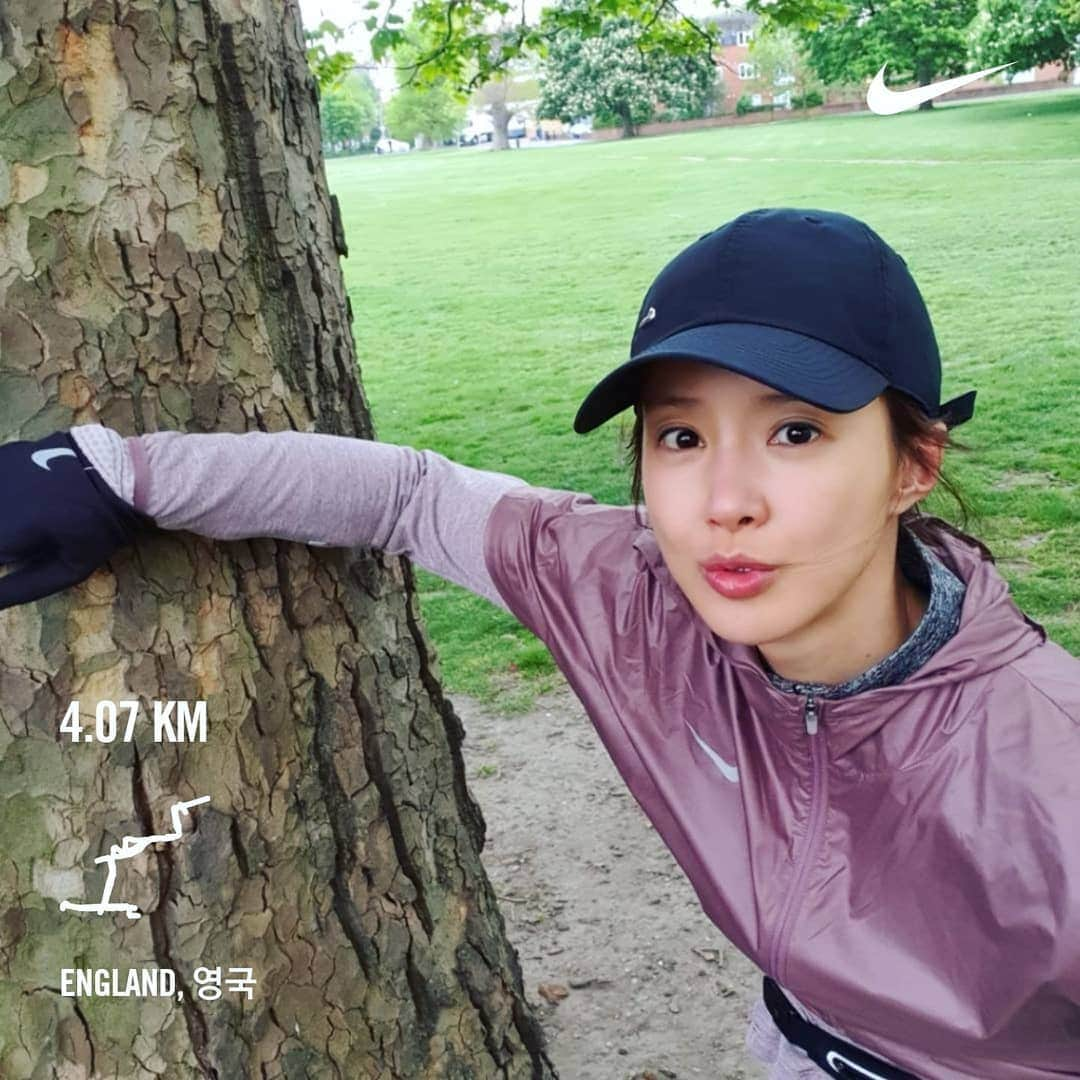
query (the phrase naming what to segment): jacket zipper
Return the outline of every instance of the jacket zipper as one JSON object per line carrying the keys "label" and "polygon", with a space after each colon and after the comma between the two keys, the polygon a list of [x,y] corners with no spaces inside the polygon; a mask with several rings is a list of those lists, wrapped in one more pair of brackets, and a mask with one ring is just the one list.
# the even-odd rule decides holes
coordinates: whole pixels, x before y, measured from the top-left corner
{"label": "jacket zipper", "polygon": [[[806,841],[796,869],[794,881],[781,917],[779,929],[773,943],[770,966],[775,980],[782,985],[786,982],[786,948],[794,923],[795,916],[804,898],[806,878],[816,850],[824,821],[827,800],[826,767],[827,748],[822,737],[817,736],[822,707],[810,693],[806,697],[803,712],[804,724],[810,744],[812,771],[811,802],[808,821]],[[783,972],[780,967],[782,956],[785,964]]]}

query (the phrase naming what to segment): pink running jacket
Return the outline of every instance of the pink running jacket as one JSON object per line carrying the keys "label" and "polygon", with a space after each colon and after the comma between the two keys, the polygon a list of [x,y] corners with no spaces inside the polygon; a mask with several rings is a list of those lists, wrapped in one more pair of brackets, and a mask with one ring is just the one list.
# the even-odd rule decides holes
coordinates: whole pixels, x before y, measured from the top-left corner
{"label": "pink running jacket", "polygon": [[651,531],[635,524],[633,508],[599,505],[588,495],[517,488],[503,494],[487,523],[484,557],[493,580],[515,616],[545,642],[582,701],[621,775],[691,881],[706,913],[735,945],[834,1030],[880,1057],[929,1080],[1040,1080],[1080,1075],[1080,664],[1016,607],[998,570],[970,544],[948,538],[934,550],[967,585],[959,630],[904,682],[829,701],[779,691],[768,681],[752,647],[723,642],[708,629],[669,575]]}

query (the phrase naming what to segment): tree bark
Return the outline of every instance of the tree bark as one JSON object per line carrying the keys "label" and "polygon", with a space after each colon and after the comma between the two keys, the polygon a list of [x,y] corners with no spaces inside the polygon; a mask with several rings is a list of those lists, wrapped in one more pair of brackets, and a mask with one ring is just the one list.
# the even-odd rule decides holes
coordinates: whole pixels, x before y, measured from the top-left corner
{"label": "tree bark", "polygon": [[[186,533],[157,532],[71,590],[0,614],[0,1077],[86,1078],[543,1078],[555,1076],[480,856],[486,827],[463,775],[461,720],[440,688],[437,658],[420,622],[410,562],[366,549],[323,549],[269,539],[217,543]],[[297,0],[6,0],[0,7],[0,441],[34,437],[97,420],[122,432],[292,430],[375,437],[357,366],[339,257],[347,252],[340,211],[325,182],[315,85],[307,67]],[[64,997],[61,969],[173,969],[177,992],[171,997]],[[61,900],[92,903],[103,897],[105,866],[94,862],[124,838],[167,834],[174,805],[208,796],[188,812],[181,837],[119,863],[112,899],[137,904],[143,917],[61,910]],[[102,701],[140,703],[131,741],[75,742],[59,726],[72,700],[89,728]],[[154,740],[153,702],[206,702],[207,742],[188,745]],[[252,968],[253,999],[228,989],[208,1001],[196,968]]]}
{"label": "tree bark", "polygon": [[490,111],[493,127],[493,150],[509,150],[508,126],[510,119],[510,112],[506,100],[492,100],[490,104]]}

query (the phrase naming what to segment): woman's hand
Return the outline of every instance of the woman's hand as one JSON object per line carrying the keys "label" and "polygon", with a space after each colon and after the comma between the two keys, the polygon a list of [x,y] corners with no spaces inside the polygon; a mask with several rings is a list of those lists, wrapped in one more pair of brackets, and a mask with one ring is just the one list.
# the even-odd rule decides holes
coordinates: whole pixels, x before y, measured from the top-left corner
{"label": "woman's hand", "polygon": [[18,441],[0,445],[0,564],[20,564],[0,579],[0,609],[37,600],[67,588],[85,579],[118,549],[134,541],[137,529],[153,522],[117,496],[102,479],[67,432],[57,432],[39,441]]}

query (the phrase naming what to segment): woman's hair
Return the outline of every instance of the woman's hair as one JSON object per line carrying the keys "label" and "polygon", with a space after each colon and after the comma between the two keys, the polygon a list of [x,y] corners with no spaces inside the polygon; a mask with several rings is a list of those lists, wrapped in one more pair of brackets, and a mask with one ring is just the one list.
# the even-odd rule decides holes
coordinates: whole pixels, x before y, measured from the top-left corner
{"label": "woman's hair", "polygon": [[[949,450],[969,451],[971,447],[954,441],[947,428],[943,435],[933,420],[927,417],[920,405],[902,391],[889,387],[882,394],[888,412],[893,443],[899,454],[915,461],[924,468],[932,467],[927,444],[938,444]],[[984,544],[966,532],[969,518],[977,516],[956,486],[946,475],[943,468],[938,473],[938,482],[957,503],[960,513],[960,529],[956,528],[941,518],[923,513],[918,502],[901,513],[899,523],[924,542],[933,543],[943,531],[975,545],[987,561],[994,562],[994,556]],[[634,402],[635,419],[631,433],[625,447],[633,467],[630,497],[636,509],[644,502],[641,471],[641,456],[643,429],[643,419],[640,402]],[[625,435],[625,424],[621,429],[621,435]]]}

